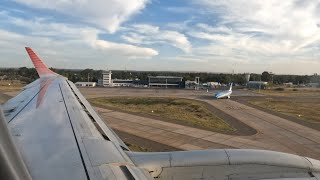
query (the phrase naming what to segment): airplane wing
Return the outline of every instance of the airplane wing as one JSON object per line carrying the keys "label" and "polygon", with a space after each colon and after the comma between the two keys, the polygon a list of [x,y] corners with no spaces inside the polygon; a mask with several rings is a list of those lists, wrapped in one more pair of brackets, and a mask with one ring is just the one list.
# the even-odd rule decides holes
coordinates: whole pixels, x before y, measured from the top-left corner
{"label": "airplane wing", "polygon": [[0,114],[0,179],[66,179],[70,180],[75,179],[115,179],[119,180],[158,179],[260,179],[309,179],[320,180],[320,161],[301,156],[277,152],[258,150],[246,150],[226,149],[195,151],[160,152],[146,153],[132,152],[106,124],[98,115],[72,82],[48,69],[36,54],[29,48],[25,48],[36,68],[40,78],[32,83],[24,87],[21,93],[2,106],[4,115]]}
{"label": "airplane wing", "polygon": [[72,82],[48,69],[36,54],[29,48],[26,49],[40,77],[39,79],[23,88],[23,91],[18,95],[4,104],[3,109],[7,125],[12,135],[14,142],[22,160],[24,169],[26,174],[34,179],[108,179],[141,179],[151,179],[148,172],[135,166],[124,150],[130,150],[119,138],[103,121],[92,108],[88,102],[81,94]]}

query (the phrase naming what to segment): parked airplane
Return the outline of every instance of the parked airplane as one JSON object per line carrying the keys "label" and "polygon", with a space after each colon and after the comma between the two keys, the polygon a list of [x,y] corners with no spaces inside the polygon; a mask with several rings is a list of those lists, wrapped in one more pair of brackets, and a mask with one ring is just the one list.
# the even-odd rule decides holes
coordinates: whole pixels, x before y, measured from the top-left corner
{"label": "parked airplane", "polygon": [[39,180],[54,180],[58,179],[79,180],[98,180],[102,179],[121,180],[129,179],[133,180],[170,179],[178,180],[186,179],[278,179],[320,180],[320,161],[313,159],[296,155],[272,151],[243,149],[223,149],[146,153],[132,152],[98,115],[72,82],[66,78],[51,71],[30,48],[26,49],[40,77],[39,79],[24,87],[21,93],[7,102],[3,107],[4,116],[0,110],[0,179],[9,180],[28,180],[32,179]]}
{"label": "parked airplane", "polygon": [[230,99],[230,95],[232,94],[232,84],[231,82],[229,90],[225,91],[221,91],[215,94],[214,97],[218,99],[226,98]]}

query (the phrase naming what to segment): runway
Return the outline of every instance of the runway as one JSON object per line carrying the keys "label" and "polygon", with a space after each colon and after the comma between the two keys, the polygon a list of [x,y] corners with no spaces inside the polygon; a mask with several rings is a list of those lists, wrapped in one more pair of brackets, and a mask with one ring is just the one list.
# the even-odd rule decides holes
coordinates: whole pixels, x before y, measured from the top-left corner
{"label": "runway", "polygon": [[105,119],[109,126],[117,130],[174,147],[185,150],[216,148],[237,148],[262,149],[293,153],[318,159],[320,156],[320,132],[316,130],[303,126],[287,120],[264,112],[247,106],[231,100],[202,100],[227,113],[240,121],[247,124],[259,132],[251,136],[236,136],[223,134],[171,123],[121,112],[99,108],[95,108],[101,116]]}
{"label": "runway", "polygon": [[316,130],[310,128],[276,116],[256,109],[239,103],[231,100],[205,100],[206,102],[236,118],[246,124],[257,130],[259,132],[255,135],[246,137],[240,137],[247,139],[260,142],[267,145],[267,149],[293,153],[297,154],[311,157],[316,158],[320,158],[320,132]]}
{"label": "runway", "polygon": [[[175,97],[195,99],[206,102],[215,108],[227,114],[256,130],[256,134],[247,136],[229,135],[214,132],[177,124],[171,122],[167,122],[151,117],[143,117],[122,112],[114,111],[98,108],[97,109],[100,114],[112,128],[147,139],[171,146],[177,148],[186,150],[197,149],[220,148],[237,148],[264,149],[291,153],[309,157],[319,159],[320,155],[320,131],[296,123],[277,116],[240,103],[235,101],[226,99],[218,100],[212,99],[207,93],[202,91],[198,92],[197,91],[156,89],[110,89],[97,88],[85,90],[84,94],[87,98],[94,97],[126,96]],[[238,94],[244,94],[240,90]]]}

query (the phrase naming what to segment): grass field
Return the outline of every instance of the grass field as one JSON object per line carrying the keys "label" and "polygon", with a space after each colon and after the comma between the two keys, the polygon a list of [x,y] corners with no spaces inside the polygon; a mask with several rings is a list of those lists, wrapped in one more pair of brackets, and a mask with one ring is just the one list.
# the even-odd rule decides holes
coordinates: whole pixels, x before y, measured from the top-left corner
{"label": "grass field", "polygon": [[318,101],[315,99],[297,99],[299,100],[292,98],[281,99],[273,98],[267,98],[263,100],[257,100],[249,101],[249,103],[274,111],[275,111],[291,116],[293,116],[302,120],[311,122],[316,123],[320,123],[320,105],[319,101],[320,99],[318,97]]}
{"label": "grass field", "polygon": [[9,81],[0,81],[0,92],[9,92],[16,91],[20,91],[21,89],[24,85],[20,83],[13,83]]}
{"label": "grass field", "polygon": [[24,85],[23,85],[19,83],[12,83],[9,81],[0,81],[0,104],[1,104],[5,102],[11,98],[9,95],[3,93],[7,93],[10,92],[8,93],[16,92],[20,91]]}
{"label": "grass field", "polygon": [[256,90],[255,92],[258,93],[266,95],[275,96],[296,97],[294,96],[320,96],[320,89],[318,88],[286,88],[282,90],[271,89],[265,90],[261,90],[260,92]]}
{"label": "grass field", "polygon": [[142,97],[113,97],[111,98],[94,98],[89,100],[93,105],[108,108],[114,108],[122,110],[129,112],[140,113],[161,117],[163,118],[177,120],[183,123],[188,124],[192,126],[219,132],[229,132],[235,130],[231,127],[223,120],[218,117],[210,111],[204,103],[198,101],[186,99],[170,98],[160,98],[150,97],[146,98]]}

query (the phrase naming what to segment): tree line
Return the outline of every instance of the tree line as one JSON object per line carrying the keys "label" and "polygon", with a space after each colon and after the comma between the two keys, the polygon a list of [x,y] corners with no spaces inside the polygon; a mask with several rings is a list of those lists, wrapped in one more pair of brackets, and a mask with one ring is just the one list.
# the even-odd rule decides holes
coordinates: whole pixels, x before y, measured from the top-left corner
{"label": "tree line", "polygon": [[[200,77],[200,81],[204,83],[209,82],[218,82],[226,84],[231,82],[244,85],[246,83],[245,74],[233,74],[198,72],[165,72],[143,71],[134,71],[116,70],[112,72],[112,79],[129,79],[147,81],[149,76],[176,76],[183,77],[183,81],[191,80],[195,80],[195,77]],[[296,84],[303,84],[310,83],[314,77],[307,75],[278,75],[270,73],[266,71],[261,74],[250,74],[250,81],[265,81],[270,82],[274,84],[281,84],[289,82]],[[85,70],[63,69],[59,69],[49,68],[53,71],[67,78],[73,82],[85,81],[96,82],[102,77],[102,70],[84,69]],[[4,68],[0,69],[0,79],[9,80],[19,80],[24,82],[29,83],[37,79],[38,75],[35,68],[30,68],[23,67],[19,68]]]}

